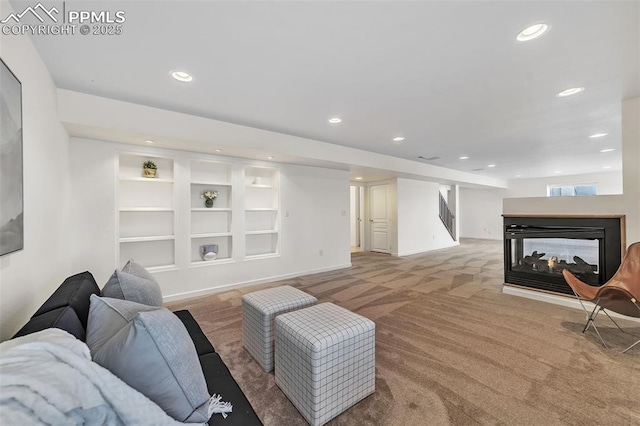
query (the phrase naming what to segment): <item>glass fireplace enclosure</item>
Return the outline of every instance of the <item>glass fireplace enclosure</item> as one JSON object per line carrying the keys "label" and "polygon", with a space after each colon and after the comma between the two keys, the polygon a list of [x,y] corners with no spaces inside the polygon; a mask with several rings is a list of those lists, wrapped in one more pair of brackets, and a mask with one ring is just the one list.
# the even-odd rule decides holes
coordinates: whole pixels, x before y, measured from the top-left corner
{"label": "glass fireplace enclosure", "polygon": [[594,286],[601,286],[614,275],[621,262],[622,246],[620,218],[598,218],[504,217],[505,268],[505,283],[514,284],[537,289],[571,295],[572,291],[563,278],[562,271],[567,269],[584,282]]}

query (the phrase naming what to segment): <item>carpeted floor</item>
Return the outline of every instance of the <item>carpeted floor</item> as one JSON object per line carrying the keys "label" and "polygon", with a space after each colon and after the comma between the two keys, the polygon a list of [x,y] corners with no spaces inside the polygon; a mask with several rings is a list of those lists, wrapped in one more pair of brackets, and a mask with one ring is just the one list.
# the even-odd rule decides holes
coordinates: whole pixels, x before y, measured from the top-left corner
{"label": "carpeted floor", "polygon": [[[354,253],[352,268],[272,283],[169,304],[168,308],[190,310],[228,366],[265,425],[306,425],[305,421],[275,384],[273,373],[265,374],[242,347],[241,324],[241,295],[255,290],[280,285],[292,285],[319,298],[320,302],[330,301],[371,319],[376,322],[376,392],[333,420],[329,425],[456,425],[491,424],[520,425],[640,425],[640,345],[626,354],[602,347],[592,331],[581,333],[585,318],[582,311],[502,294],[502,245],[501,241],[463,240],[461,246],[418,255],[400,258],[370,253]],[[610,327],[605,317],[597,322],[605,339],[620,351],[637,340]],[[620,321],[621,326],[636,336],[640,335],[639,323]]]}

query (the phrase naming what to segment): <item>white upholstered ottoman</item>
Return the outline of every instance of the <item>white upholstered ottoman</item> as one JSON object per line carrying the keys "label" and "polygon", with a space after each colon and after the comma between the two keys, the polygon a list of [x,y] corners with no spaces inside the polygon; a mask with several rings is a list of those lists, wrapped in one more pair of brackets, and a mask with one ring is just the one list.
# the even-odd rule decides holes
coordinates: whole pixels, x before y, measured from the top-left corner
{"label": "white upholstered ottoman", "polygon": [[242,297],[242,303],[243,317],[242,321],[243,335],[243,346],[266,372],[273,370],[274,339],[273,334],[273,321],[277,315],[314,305],[318,299],[290,286],[282,286],[258,291],[247,294]]}
{"label": "white upholstered ottoman", "polygon": [[311,307],[278,316],[275,321],[275,379],[276,383],[311,426],[315,426],[324,424],[375,391],[375,322],[331,303],[323,303]]}

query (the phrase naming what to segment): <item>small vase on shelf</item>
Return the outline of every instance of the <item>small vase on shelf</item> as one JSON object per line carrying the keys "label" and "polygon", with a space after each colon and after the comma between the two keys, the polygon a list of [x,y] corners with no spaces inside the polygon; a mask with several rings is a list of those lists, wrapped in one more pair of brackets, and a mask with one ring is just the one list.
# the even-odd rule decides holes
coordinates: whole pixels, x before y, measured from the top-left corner
{"label": "small vase on shelf", "polygon": [[153,161],[149,160],[143,163],[143,167],[144,177],[149,178],[156,178],[157,176],[157,167],[156,165]]}
{"label": "small vase on shelf", "polygon": [[151,169],[145,168],[144,171],[144,176],[148,178],[155,178],[157,173],[157,170],[155,169]]}
{"label": "small vase on shelf", "polygon": [[205,207],[208,208],[212,208],[213,206],[214,201],[217,197],[219,192],[211,190],[206,190],[201,193],[202,198],[206,199],[205,200]]}

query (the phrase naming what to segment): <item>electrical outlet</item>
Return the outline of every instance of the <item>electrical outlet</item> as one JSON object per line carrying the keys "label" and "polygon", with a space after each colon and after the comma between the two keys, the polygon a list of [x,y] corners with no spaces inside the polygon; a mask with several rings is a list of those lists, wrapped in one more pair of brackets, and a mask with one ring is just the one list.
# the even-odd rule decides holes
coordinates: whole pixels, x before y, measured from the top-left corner
{"label": "electrical outlet", "polygon": [[341,216],[344,216],[342,217],[346,216],[347,212],[347,211],[343,209],[342,211],[341,209]]}
{"label": "electrical outlet", "polygon": [[323,251],[321,248],[319,251],[319,256],[323,256]]}
{"label": "electrical outlet", "polygon": [[286,210],[284,215],[285,217],[289,217],[289,212],[290,211]]}

